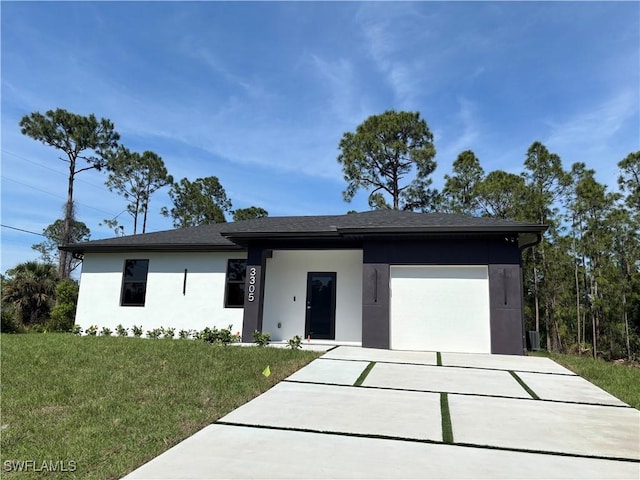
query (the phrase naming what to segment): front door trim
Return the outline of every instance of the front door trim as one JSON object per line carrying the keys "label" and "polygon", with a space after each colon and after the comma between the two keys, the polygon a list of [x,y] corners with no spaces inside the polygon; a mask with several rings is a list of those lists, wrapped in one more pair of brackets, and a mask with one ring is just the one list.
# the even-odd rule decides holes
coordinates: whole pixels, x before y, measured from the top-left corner
{"label": "front door trim", "polygon": [[[337,272],[307,272],[307,290],[305,308],[305,338],[335,340],[335,324],[336,302],[336,282]],[[329,319],[328,333],[314,333],[312,323],[312,314],[314,311],[313,292],[312,287],[314,277],[321,277],[330,277],[331,290],[330,293],[330,303],[328,311]],[[316,303],[315,307],[320,306]]]}

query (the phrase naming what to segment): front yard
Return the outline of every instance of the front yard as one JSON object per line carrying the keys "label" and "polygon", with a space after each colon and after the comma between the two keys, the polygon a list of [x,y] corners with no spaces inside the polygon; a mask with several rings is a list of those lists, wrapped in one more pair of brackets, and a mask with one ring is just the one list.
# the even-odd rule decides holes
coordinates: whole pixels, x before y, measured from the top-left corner
{"label": "front yard", "polygon": [[[63,478],[100,479],[119,478],[272,386],[318,356],[315,352],[253,347],[249,348],[215,346],[201,341],[104,337],[79,337],[66,334],[37,334],[13,335],[1,334],[0,338],[2,370],[1,385],[0,455],[3,478],[40,478],[43,471],[57,471],[46,478]],[[271,374],[268,378],[261,374],[268,364]]]}

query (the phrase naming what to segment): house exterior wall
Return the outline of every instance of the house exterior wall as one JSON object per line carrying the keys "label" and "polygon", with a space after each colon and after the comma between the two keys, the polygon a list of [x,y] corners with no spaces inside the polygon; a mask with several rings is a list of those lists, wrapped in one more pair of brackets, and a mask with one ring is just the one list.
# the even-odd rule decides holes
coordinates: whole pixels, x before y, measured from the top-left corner
{"label": "house exterior wall", "polygon": [[265,268],[262,325],[262,332],[269,332],[273,341],[285,341],[296,335],[303,336],[305,331],[307,280],[307,272],[336,272],[336,295],[335,340],[347,342],[361,342],[362,336],[362,250],[300,250],[294,251],[274,250],[270,259],[266,257]]}
{"label": "house exterior wall", "polygon": [[[230,324],[234,333],[242,329],[243,308],[224,308],[227,260],[231,258],[238,259],[246,258],[245,252],[201,253],[137,253],[87,253],[84,258],[80,283],[80,290],[75,322],[84,329],[91,325],[113,329],[119,324],[131,329],[132,325],[142,325],[144,331],[162,327],[174,327],[177,333],[180,329],[202,330],[207,327],[227,328]],[[145,306],[120,306],[124,264],[126,259],[149,259]],[[183,295],[185,269],[187,269],[186,288]]]}
{"label": "house exterior wall", "polygon": [[489,269],[489,311],[491,330],[491,353],[508,354],[524,354],[524,338],[522,308],[522,282],[520,266],[521,256],[518,246],[511,238],[497,237],[460,239],[402,240],[390,238],[366,240],[363,246],[363,347],[380,348],[390,348],[390,267],[395,266],[424,265],[486,265]]}

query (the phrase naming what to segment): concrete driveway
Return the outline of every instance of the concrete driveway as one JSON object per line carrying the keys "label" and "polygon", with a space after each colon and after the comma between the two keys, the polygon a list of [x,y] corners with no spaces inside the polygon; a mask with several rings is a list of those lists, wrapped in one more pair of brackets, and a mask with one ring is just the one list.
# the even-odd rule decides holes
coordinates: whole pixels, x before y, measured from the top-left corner
{"label": "concrete driveway", "polygon": [[[129,474],[126,479],[257,478],[568,478],[593,479],[640,478],[640,412],[549,359],[537,357],[394,351],[342,346],[332,350],[261,395]],[[370,370],[359,386],[353,386],[369,366]]]}

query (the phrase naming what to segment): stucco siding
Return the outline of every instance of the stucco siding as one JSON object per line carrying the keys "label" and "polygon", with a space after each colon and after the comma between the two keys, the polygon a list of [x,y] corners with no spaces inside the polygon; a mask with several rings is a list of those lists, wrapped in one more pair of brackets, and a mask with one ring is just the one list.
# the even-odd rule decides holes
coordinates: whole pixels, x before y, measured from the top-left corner
{"label": "stucco siding", "polygon": [[272,340],[277,341],[287,340],[296,335],[303,336],[305,329],[307,278],[307,272],[336,272],[336,298],[335,339],[339,341],[352,342],[362,342],[362,250],[306,250],[292,251],[274,250],[272,258],[266,259],[263,318],[262,330],[271,334]]}
{"label": "stucco siding", "polygon": [[[225,328],[232,324],[234,333],[242,329],[242,308],[224,308],[224,301],[227,259],[232,258],[246,258],[243,252],[233,253],[184,253],[86,254],[83,263],[80,285],[80,292],[75,322],[84,329],[91,325],[113,329],[119,324],[129,328],[135,325],[142,325],[144,331],[160,327],[174,327],[177,331],[181,329],[201,330],[207,326]],[[120,306],[124,263],[126,259],[149,259],[146,293],[145,306]],[[185,269],[187,269],[186,289],[183,295]]]}

